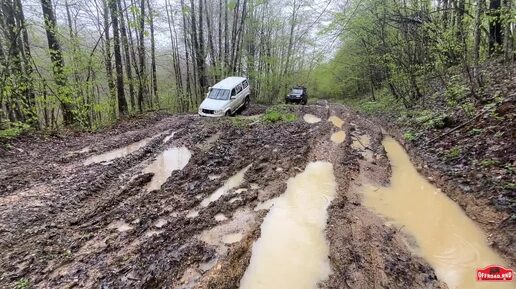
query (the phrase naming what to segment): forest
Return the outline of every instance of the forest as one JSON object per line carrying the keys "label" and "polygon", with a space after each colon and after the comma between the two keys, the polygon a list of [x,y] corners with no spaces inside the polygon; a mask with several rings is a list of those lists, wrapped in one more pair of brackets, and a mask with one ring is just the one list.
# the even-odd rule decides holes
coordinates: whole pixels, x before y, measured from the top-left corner
{"label": "forest", "polygon": [[514,42],[515,16],[512,0],[388,0],[327,0],[321,1],[290,0],[1,0],[0,60],[1,64],[0,129],[6,133],[27,129],[44,130],[71,127],[94,129],[130,115],[161,109],[176,112],[195,111],[211,84],[229,75],[242,75],[250,78],[254,102],[269,104],[281,101],[291,85],[306,85],[312,97],[339,99],[368,99],[375,101],[384,96],[407,107],[424,100],[439,85],[453,92],[463,89],[452,75],[463,74],[473,95],[487,83],[479,67],[494,60],[510,64],[515,58]]}

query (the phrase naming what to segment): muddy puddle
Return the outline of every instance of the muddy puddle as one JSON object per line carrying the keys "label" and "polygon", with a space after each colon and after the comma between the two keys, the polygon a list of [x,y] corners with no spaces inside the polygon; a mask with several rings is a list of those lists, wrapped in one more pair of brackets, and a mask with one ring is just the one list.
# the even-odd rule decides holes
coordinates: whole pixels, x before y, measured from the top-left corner
{"label": "muddy puddle", "polygon": [[333,143],[339,144],[345,141],[346,137],[346,133],[343,131],[339,131],[334,133],[333,133],[330,138]]}
{"label": "muddy puddle", "polygon": [[303,117],[304,121],[311,124],[317,123],[321,121],[322,120],[318,117],[314,115],[310,114],[305,114]]}
{"label": "muddy puddle", "polygon": [[459,206],[438,189],[431,184],[418,173],[401,145],[391,138],[386,138],[383,143],[392,167],[392,174],[390,186],[386,187],[376,187],[369,185],[364,186],[364,205],[386,218],[390,224],[401,228],[402,232],[408,234],[408,244],[414,251],[428,261],[435,271],[439,279],[447,283],[449,289],[498,288],[514,288],[514,283],[477,282],[475,277],[476,269],[485,267],[492,264],[507,265],[488,245],[486,237],[473,221],[468,218]]}
{"label": "muddy puddle", "polygon": [[147,145],[152,138],[146,138],[131,144],[122,148],[116,149],[99,155],[95,155],[88,158],[84,161],[84,165],[87,165],[95,163],[108,162],[118,158],[124,157],[134,152]]}
{"label": "muddy puddle", "polygon": [[344,123],[344,121],[340,118],[336,116],[330,116],[328,120],[330,122],[336,127],[338,128],[342,128],[342,127]]}
{"label": "muddy puddle", "polygon": [[357,137],[353,136],[353,140],[351,146],[351,147],[360,152],[359,153],[368,161],[372,161],[374,158],[374,154],[372,150],[370,148],[370,144],[371,140],[369,135],[361,135]]}
{"label": "muddy puddle", "polygon": [[186,147],[173,147],[166,150],[159,154],[155,160],[149,165],[144,169],[144,173],[153,173],[154,175],[149,183],[146,188],[149,191],[160,189],[162,184],[165,182],[174,170],[181,170],[187,165],[190,158],[192,154]]}
{"label": "muddy puddle", "polygon": [[325,162],[315,162],[308,164],[305,171],[288,180],[286,192],[278,198],[261,225],[261,236],[253,245],[250,263],[240,283],[240,289],[266,288],[297,289],[316,288],[317,284],[327,278],[331,272],[328,257],[329,251],[324,232],[327,218],[326,210],[336,191],[336,184],[332,164]]}
{"label": "muddy puddle", "polygon": [[223,186],[218,189],[210,195],[204,199],[202,200],[201,205],[202,207],[206,207],[211,203],[217,200],[223,195],[227,193],[228,191],[241,185],[244,180],[245,173],[249,169],[251,165],[248,165],[248,166],[239,171],[238,173],[226,180]]}

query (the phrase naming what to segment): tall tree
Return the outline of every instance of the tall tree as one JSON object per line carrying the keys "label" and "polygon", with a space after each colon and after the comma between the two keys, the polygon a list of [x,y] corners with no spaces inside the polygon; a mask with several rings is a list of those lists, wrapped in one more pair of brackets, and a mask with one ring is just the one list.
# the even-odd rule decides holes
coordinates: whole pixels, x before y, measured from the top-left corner
{"label": "tall tree", "polygon": [[490,15],[489,30],[489,53],[494,54],[499,51],[501,51],[500,48],[503,42],[502,30],[501,11],[501,0],[491,0],[489,6],[490,12],[489,10]]}
{"label": "tall tree", "polygon": [[151,44],[151,63],[152,81],[152,85],[153,93],[155,100],[157,106],[159,107],[158,89],[157,80],[156,70],[157,70],[156,66],[155,47],[155,41],[154,20],[153,11],[151,7],[150,0],[147,0],[148,10],[150,28]]}
{"label": "tall tree", "polygon": [[56,84],[57,84],[58,88],[57,96],[61,103],[64,125],[72,125],[75,121],[75,117],[72,111],[73,107],[73,100],[68,88],[67,87],[67,80],[64,71],[64,59],[63,59],[61,46],[57,37],[56,25],[56,21],[53,9],[52,0],[41,0],[41,3],[45,27],[48,45],[53,68],[53,72]]}
{"label": "tall tree", "polygon": [[129,44],[126,26],[125,25],[125,19],[121,4],[121,0],[116,0],[118,7],[120,23],[120,30],[122,45],[124,51],[125,69],[128,83],[129,87],[130,102],[131,110],[135,111],[135,102],[134,93],[135,95],[134,87],[134,83],[132,75],[131,62],[135,58],[131,59],[129,48]]}
{"label": "tall tree", "polygon": [[125,116],[128,115],[127,101],[125,97],[123,68],[121,52],[120,39],[119,26],[118,19],[120,16],[118,9],[118,0],[110,0],[110,5],[111,15],[113,30],[114,52],[115,63],[116,79],[117,95],[118,107],[118,111],[121,116]]}
{"label": "tall tree", "polygon": [[138,48],[139,70],[138,76],[139,76],[138,105],[138,107],[141,113],[143,111],[144,101],[144,96],[146,92],[146,87],[147,83],[146,78],[146,72],[145,49],[145,43],[144,39],[145,31],[145,0],[140,0],[140,6],[139,4],[140,12],[138,22],[139,26],[138,27],[138,41],[139,39]]}
{"label": "tall tree", "polygon": [[[109,15],[109,9],[107,1],[110,0],[102,0],[103,14],[104,41],[104,61],[107,78],[107,80],[110,98],[114,101],[116,98],[115,84],[113,76],[113,70],[111,52],[110,24]],[[113,117],[116,117],[116,109],[113,105],[112,111]]]}

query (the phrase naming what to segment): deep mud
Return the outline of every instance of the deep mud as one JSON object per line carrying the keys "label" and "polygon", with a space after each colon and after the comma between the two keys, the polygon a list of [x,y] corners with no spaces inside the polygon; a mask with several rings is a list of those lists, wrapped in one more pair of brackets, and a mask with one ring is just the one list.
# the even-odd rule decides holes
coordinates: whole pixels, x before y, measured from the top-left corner
{"label": "deep mud", "polygon": [[[446,288],[426,262],[412,253],[401,230],[385,225],[383,220],[361,205],[360,186],[365,182],[387,184],[390,173],[389,162],[381,145],[382,133],[379,127],[366,119],[359,117],[344,106],[321,104],[311,106],[292,106],[291,110],[300,115],[296,122],[271,124],[258,121],[237,125],[230,118],[220,119],[202,118],[195,115],[161,115],[129,120],[100,133],[48,138],[27,137],[13,141],[11,150],[2,152],[0,170],[0,288],[12,288],[18,281],[26,279],[35,288],[237,288],[250,260],[252,243],[260,237],[260,226],[267,213],[268,203],[285,192],[287,180],[303,171],[308,163],[314,161],[327,161],[332,163],[338,189],[329,209],[326,235],[329,245],[331,273],[329,278],[321,284],[321,288]],[[185,147],[192,153],[184,169],[175,169],[158,190],[148,190],[154,174],[145,170],[164,150]],[[85,159],[147,139],[147,144],[132,153],[108,162],[85,164]],[[205,207],[202,202],[233,176],[246,167],[243,183],[230,189]],[[307,112],[322,120],[311,124],[302,120]],[[263,114],[264,107],[253,107],[243,115]],[[331,116],[338,116],[344,121],[335,125],[327,120]],[[330,137],[338,132],[343,141],[333,142]],[[371,140],[361,146],[351,145],[364,140],[364,134]]]}

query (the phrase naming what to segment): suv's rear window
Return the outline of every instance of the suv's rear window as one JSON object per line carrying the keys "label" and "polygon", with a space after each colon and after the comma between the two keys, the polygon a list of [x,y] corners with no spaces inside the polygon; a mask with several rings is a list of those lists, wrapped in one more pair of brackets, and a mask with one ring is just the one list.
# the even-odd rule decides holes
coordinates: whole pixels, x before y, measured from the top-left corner
{"label": "suv's rear window", "polygon": [[293,94],[301,95],[303,92],[303,90],[301,89],[293,89],[292,91],[292,95]]}
{"label": "suv's rear window", "polygon": [[212,99],[221,100],[228,100],[230,96],[230,90],[224,89],[216,89],[216,88],[211,90],[208,96],[208,98]]}

